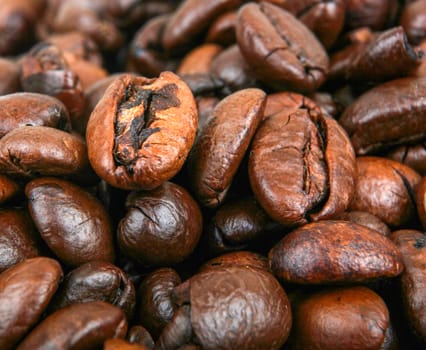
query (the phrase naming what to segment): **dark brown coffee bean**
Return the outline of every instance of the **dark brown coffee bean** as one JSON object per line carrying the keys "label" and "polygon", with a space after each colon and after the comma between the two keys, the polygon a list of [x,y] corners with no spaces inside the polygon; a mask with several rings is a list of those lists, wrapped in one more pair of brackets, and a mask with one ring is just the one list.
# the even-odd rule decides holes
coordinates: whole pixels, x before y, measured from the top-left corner
{"label": "dark brown coffee bean", "polygon": [[48,304],[56,290],[62,277],[62,269],[57,261],[46,257],[35,257],[37,258],[28,259],[17,264],[0,274],[0,313],[2,317],[0,332],[0,347],[5,350],[14,349],[17,343],[38,321]]}
{"label": "dark brown coffee bean", "polygon": [[222,51],[222,47],[216,44],[207,43],[199,46],[190,51],[182,60],[179,65],[177,69],[177,74],[181,75],[201,73],[201,74],[205,74],[209,73],[212,60]]}
{"label": "dark brown coffee bean", "polygon": [[14,209],[4,209],[0,210],[0,220],[1,224],[0,231],[0,273],[12,266],[23,260],[35,257],[40,255],[40,251],[38,245],[39,238],[34,225],[29,215],[25,210],[12,208]]}
{"label": "dark brown coffee bean", "polygon": [[411,3],[406,3],[403,8],[399,22],[401,26],[405,29],[408,38],[410,42],[415,45],[420,44],[426,37],[426,1],[415,1]]}
{"label": "dark brown coffee bean", "polygon": [[282,239],[278,244],[273,247],[269,253],[270,264],[275,275],[284,281],[303,284],[323,284],[341,282],[351,283],[362,282],[384,277],[394,277],[400,274],[403,269],[402,258],[396,246],[388,239],[376,231],[360,225],[350,222],[335,220],[325,220],[305,225],[293,231]]}
{"label": "dark brown coffee bean", "polygon": [[37,0],[33,1],[29,0],[1,0],[0,23],[0,56],[7,56],[16,54],[23,51],[34,39],[34,29],[36,21],[41,15],[45,4],[45,0]]}
{"label": "dark brown coffee bean", "polygon": [[240,8],[238,16],[236,31],[237,41],[242,54],[252,68],[255,75],[267,85],[277,89],[288,89],[296,91],[309,92],[317,89],[325,80],[329,65],[327,53],[309,29],[301,22],[288,12],[274,5],[267,3],[256,4],[250,3]]}
{"label": "dark brown coffee bean", "polygon": [[259,84],[246,60],[243,57],[238,46],[239,45],[233,45],[219,53],[212,61],[209,71],[223,81],[229,87],[231,91],[236,91],[247,88],[255,87]]}
{"label": "dark brown coffee bean", "polygon": [[398,162],[389,159],[378,157],[358,157],[356,162],[357,166],[357,174],[355,185],[355,192],[352,200],[349,206],[349,210],[366,211],[378,217],[391,227],[397,227],[411,222],[415,217],[416,211],[414,192],[421,179],[420,175],[410,168]]}
{"label": "dark brown coffee bean", "polygon": [[105,1],[101,1],[94,4],[89,0],[80,0],[69,2],[61,2],[54,13],[51,25],[54,32],[65,32],[80,31],[91,38],[101,49],[108,50],[114,50],[120,47],[123,43],[123,35],[113,22],[110,16],[107,16],[107,7],[112,5]]}
{"label": "dark brown coffee bean", "polygon": [[172,265],[186,259],[196,247],[202,231],[202,216],[198,205],[188,192],[184,188],[170,182],[166,182],[152,191],[131,192],[126,201],[127,214],[120,222],[117,231],[117,239],[121,250],[125,255],[138,262],[145,265],[162,266]]}
{"label": "dark brown coffee bean", "polygon": [[178,63],[167,55],[162,47],[161,39],[164,28],[170,19],[170,15],[165,15],[163,16],[155,17],[146,22],[135,34],[130,44],[127,63],[127,69],[131,71],[137,72],[146,77],[156,77],[164,71],[174,71]]}
{"label": "dark brown coffee bean", "polygon": [[385,333],[390,324],[388,308],[380,296],[368,288],[362,286],[349,288],[327,289],[303,297],[297,302],[292,305],[294,312],[294,324],[289,341],[291,350],[317,349],[322,350],[370,350],[379,349],[385,338]]}
{"label": "dark brown coffee bean", "polygon": [[398,8],[398,4],[397,0],[385,0],[381,1],[371,0],[344,0],[346,11],[346,16],[345,18],[346,26],[350,28],[368,27],[374,30],[379,30],[383,28],[388,24],[393,22]]}
{"label": "dark brown coffee bean", "polygon": [[356,153],[360,155],[379,151],[388,148],[393,145],[416,141],[426,137],[426,101],[422,97],[426,88],[426,77],[424,78],[403,78],[388,82],[369,90],[363,94],[345,110],[339,120],[340,124],[345,128],[349,135]]}
{"label": "dark brown coffee bean", "polygon": [[421,179],[421,180],[417,186],[415,195],[416,199],[416,204],[417,210],[419,217],[424,229],[426,230],[426,176]]}
{"label": "dark brown coffee bean", "polygon": [[391,231],[387,225],[380,219],[376,216],[370,213],[361,211],[348,211],[341,214],[335,217],[336,220],[340,220],[349,221],[369,228],[375,230],[380,233],[386,237],[390,237]]}
{"label": "dark brown coffee bean", "polygon": [[17,92],[21,90],[20,83],[20,68],[19,64],[9,59],[4,58],[0,57],[0,96]]}
{"label": "dark brown coffee bean", "polygon": [[114,258],[114,251],[110,221],[106,211],[97,199],[79,187],[69,182],[53,178],[38,178],[28,183],[25,190],[31,216],[44,241],[62,262],[70,266],[78,266],[90,261],[102,260],[112,262]]}
{"label": "dark brown coffee bean", "polygon": [[183,51],[192,45],[207,28],[212,21],[220,15],[231,10],[235,9],[241,4],[242,0],[223,0],[217,1],[201,0],[184,0],[174,13],[164,29],[162,42],[165,49],[169,52]]}
{"label": "dark brown coffee bean", "polygon": [[235,44],[236,40],[235,30],[237,19],[237,11],[232,11],[226,12],[216,18],[210,26],[205,39],[206,42],[216,43],[225,47]]}
{"label": "dark brown coffee bean", "polygon": [[416,336],[426,345],[426,291],[424,287],[426,284],[426,272],[425,268],[426,262],[426,235],[420,231],[410,230],[400,230],[392,233],[392,238],[401,253],[405,268],[399,280],[401,288],[403,305],[405,314],[411,328]]}
{"label": "dark brown coffee bean", "polygon": [[379,34],[364,44],[354,44],[333,55],[330,66],[330,78],[334,80],[339,79],[343,79],[356,82],[361,82],[364,84],[382,82],[411,75],[418,68],[422,62],[424,57],[424,53],[422,49],[412,47],[408,42],[404,31],[402,27],[394,27]]}
{"label": "dark brown coffee bean", "polygon": [[426,141],[423,141],[418,144],[412,145],[408,144],[399,146],[393,149],[388,153],[387,152],[386,157],[395,160],[404,164],[410,167],[424,177],[426,174]]}
{"label": "dark brown coffee bean", "polygon": [[130,328],[127,335],[127,338],[130,343],[144,346],[148,349],[153,349],[155,344],[150,334],[144,327],[140,325],[137,325]]}
{"label": "dark brown coffee bean", "polygon": [[[188,285],[188,291],[190,310],[190,316],[189,321],[194,335],[203,349],[246,349],[250,348],[267,349],[280,349],[286,340],[290,331],[292,320],[289,302],[285,292],[278,282],[270,273],[245,266],[230,266],[221,268],[207,270],[197,274],[190,279]],[[165,329],[160,339],[167,334],[167,329]],[[159,347],[165,350],[169,347]]]}
{"label": "dark brown coffee bean", "polygon": [[229,88],[223,80],[213,74],[207,73],[196,73],[192,74],[186,74],[181,76],[182,80],[188,85],[191,91],[195,97],[208,97],[206,96],[223,97],[227,96],[232,93]]}
{"label": "dark brown coffee bean", "polygon": [[266,95],[261,89],[245,89],[234,93],[221,101],[215,108],[205,127],[200,131],[190,155],[188,165],[190,180],[196,196],[202,205],[213,208],[222,203],[228,191],[234,176],[245,154],[251,140],[263,116]]}
{"label": "dark brown coffee bean", "polygon": [[280,112],[285,109],[307,109],[311,115],[317,118],[321,115],[321,110],[318,105],[316,105],[314,101],[307,97],[303,95],[295,93],[289,92],[275,92],[277,93],[268,94],[265,107],[264,116],[264,120],[271,115]]}
{"label": "dark brown coffee bean", "polygon": [[250,245],[254,240],[258,242],[278,231],[282,232],[282,227],[271,219],[257,202],[254,198],[242,198],[227,202],[223,205],[215,212],[204,233],[207,239],[209,251],[215,255],[237,250],[248,249]]}
{"label": "dark brown coffee bean", "polygon": [[19,345],[17,349],[21,350],[46,349],[98,349],[103,345],[104,341],[110,338],[124,338],[127,330],[127,322],[124,314],[122,310],[110,304],[103,302],[98,301],[88,303],[74,304],[59,310],[46,318],[33,329]]}
{"label": "dark brown coffee bean", "polygon": [[328,219],[344,211],[348,206],[353,194],[355,178],[355,158],[353,149],[346,134],[336,121],[325,115],[317,115],[317,110],[308,108],[288,108],[266,118],[260,126],[253,140],[248,164],[250,183],[256,198],[271,218],[286,226],[295,226],[323,219]]}
{"label": "dark brown coffee bean", "polygon": [[22,190],[21,186],[15,181],[10,177],[6,175],[0,174],[0,204],[3,204],[7,202],[12,199],[19,194]]}
{"label": "dark brown coffee bean", "polygon": [[283,0],[281,7],[290,12],[306,25],[316,36],[324,46],[326,48],[330,48],[334,44],[343,28],[345,20],[345,7],[344,0],[334,0],[330,1],[312,0],[303,1],[297,0]]}
{"label": "dark brown coffee bean", "polygon": [[47,176],[73,176],[89,172],[89,163],[87,157],[87,149],[83,137],[50,127],[42,126],[22,126],[11,131],[0,139],[0,171],[3,173],[27,178],[31,178],[42,175]]}
{"label": "dark brown coffee bean", "polygon": [[0,113],[2,117],[0,124],[0,139],[10,131],[21,126],[46,126],[67,131],[71,131],[71,121],[67,110],[63,103],[57,99],[47,95],[35,93],[22,92],[5,95],[0,97]]}
{"label": "dark brown coffee bean", "polygon": [[69,67],[60,49],[53,45],[45,42],[40,42],[29,51],[21,60],[21,84],[24,91],[46,94],[57,98],[68,108],[72,122],[75,123],[81,116],[84,106],[84,95],[82,87],[78,77]]}
{"label": "dark brown coffee bean", "polygon": [[177,307],[172,298],[172,293],[174,288],[182,282],[177,272],[169,268],[161,268],[154,271],[147,275],[140,285],[138,291],[138,300],[139,306],[138,317],[140,322],[150,333],[155,339],[158,338],[166,324],[171,320],[177,308]]}
{"label": "dark brown coffee bean", "polygon": [[108,88],[89,119],[86,135],[89,159],[93,168],[99,176],[113,186],[125,189],[152,189],[174,176],[181,168],[194,141],[198,118],[195,102],[192,94],[187,85],[172,72],[164,72],[158,78],[150,79],[128,75],[123,76],[115,80]]}
{"label": "dark brown coffee bean", "polygon": [[123,271],[111,263],[99,261],[93,261],[82,265],[68,273],[54,297],[50,305],[50,309],[54,311],[72,304],[96,301],[103,301],[108,302],[118,307],[124,311],[128,320],[131,320],[134,312],[136,300],[136,294],[134,286]]}

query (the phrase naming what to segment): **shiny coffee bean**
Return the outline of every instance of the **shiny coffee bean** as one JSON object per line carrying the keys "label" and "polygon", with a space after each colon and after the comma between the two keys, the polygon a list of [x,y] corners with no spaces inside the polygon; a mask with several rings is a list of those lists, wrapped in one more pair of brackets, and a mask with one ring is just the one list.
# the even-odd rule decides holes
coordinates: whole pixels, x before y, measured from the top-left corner
{"label": "shiny coffee bean", "polygon": [[25,191],[31,216],[40,234],[49,247],[58,257],[60,261],[70,266],[78,266],[90,261],[100,260],[110,262],[114,260],[114,251],[110,220],[106,211],[98,200],[90,194],[71,182],[54,178],[39,178],[33,180],[26,185]]}
{"label": "shiny coffee bean", "polygon": [[86,136],[89,160],[94,170],[100,177],[113,186],[124,189],[152,189],[173,177],[181,168],[194,141],[198,117],[195,102],[192,94],[188,87],[181,79],[171,72],[164,72],[158,78],[152,79],[127,75],[118,78],[110,85],[92,113],[87,126]]}
{"label": "shiny coffee bean", "polygon": [[0,315],[2,315],[2,326],[0,329],[0,345],[3,350],[14,349],[19,340],[33,327],[37,324],[52,297],[57,289],[62,276],[62,270],[59,263],[55,260],[44,257],[37,257],[20,262],[0,274]]}
{"label": "shiny coffee bean", "polygon": [[426,174],[426,140],[414,145],[409,144],[398,146],[385,155],[386,157],[402,163],[410,167],[424,177]]}
{"label": "shiny coffee bean", "polygon": [[403,78],[387,82],[367,91],[354,101],[344,112],[338,121],[348,133],[356,153],[362,155],[387,149],[391,146],[421,140],[426,136],[426,100],[421,97],[426,89],[426,78]]}
{"label": "shiny coffee bean", "polygon": [[426,37],[426,1],[413,1],[415,2],[405,4],[402,11],[401,16],[399,20],[400,25],[404,28],[407,34],[410,43],[415,44],[420,44]]}
{"label": "shiny coffee bean", "polygon": [[292,227],[302,225],[310,221],[317,221],[323,219],[328,219],[344,211],[348,206],[353,194],[355,178],[355,155],[351,144],[345,132],[335,120],[325,115],[317,115],[317,109],[295,107],[285,109],[266,118],[260,126],[253,140],[248,164],[250,183],[256,198],[271,218],[286,226]]}
{"label": "shiny coffee bean", "polygon": [[22,58],[21,65],[22,69],[21,74],[21,84],[24,91],[46,94],[58,98],[68,109],[72,122],[75,123],[81,116],[84,106],[84,95],[82,86],[77,75],[69,67],[60,49],[52,44],[41,42],[36,45]]}
{"label": "shiny coffee bean", "polygon": [[236,40],[235,30],[237,19],[237,10],[226,12],[217,17],[210,26],[206,35],[205,41],[218,44],[225,47],[235,44]]}
{"label": "shiny coffee bean", "polygon": [[390,228],[380,219],[376,216],[368,212],[358,211],[350,211],[339,214],[335,219],[340,220],[349,221],[369,228],[375,230],[383,235],[383,236],[388,237],[390,236],[391,232]]}
{"label": "shiny coffee bean", "polygon": [[270,273],[248,267],[231,266],[207,270],[194,275],[185,285],[188,290],[183,293],[188,298],[175,314],[172,320],[163,331],[156,345],[157,349],[172,349],[187,344],[192,344],[194,337],[203,349],[246,349],[250,348],[275,349],[280,349],[288,337],[292,321],[290,306],[286,293],[275,278]]}
{"label": "shiny coffee bean", "polygon": [[216,44],[211,44],[207,43],[199,46],[190,51],[182,60],[177,70],[177,74],[181,75],[190,74],[203,73],[205,74],[209,72],[211,63],[215,56],[216,56],[222,51],[222,47]]}
{"label": "shiny coffee bean", "polygon": [[144,346],[149,349],[153,349],[155,344],[150,334],[143,326],[139,325],[135,325],[128,330],[127,337],[128,341],[132,344],[136,344]]}
{"label": "shiny coffee bean", "polygon": [[22,126],[46,126],[66,131],[71,131],[71,123],[68,111],[63,103],[59,100],[53,97],[44,94],[23,92],[5,95],[0,97],[0,113],[2,117],[0,124],[0,138],[12,130]]}
{"label": "shiny coffee bean", "polygon": [[349,206],[349,210],[364,211],[368,212],[378,217],[388,225],[392,227],[396,227],[410,223],[414,220],[416,213],[414,191],[421,179],[419,174],[407,166],[395,161],[389,159],[378,157],[358,157],[356,162],[357,166],[357,174],[355,185],[355,192],[352,200]]}
{"label": "shiny coffee bean", "polygon": [[302,284],[327,284],[339,282],[351,283],[364,282],[383,277],[394,277],[400,274],[403,269],[402,258],[397,248],[390,240],[374,230],[351,222],[336,220],[325,220],[305,225],[293,231],[287,235],[269,251],[270,265],[275,275],[283,281]]}
{"label": "shiny coffee bean", "polygon": [[167,266],[175,264],[188,258],[195,248],[199,240],[202,230],[202,216],[198,205],[188,192],[182,187],[170,182],[166,182],[152,191],[131,192],[126,201],[127,214],[120,222],[117,231],[117,236],[119,247],[124,254],[134,260],[144,265]]}
{"label": "shiny coffee bean", "polygon": [[74,134],[50,127],[44,126],[24,126],[14,129],[6,134],[0,141],[0,171],[5,174],[22,178],[33,178],[39,176],[66,176],[71,177],[76,175],[87,174],[90,172],[89,163],[87,157],[87,147],[82,137]]}
{"label": "shiny coffee bean", "polygon": [[98,349],[103,345],[104,341],[110,338],[124,338],[127,331],[127,322],[124,314],[122,310],[110,304],[99,301],[94,302],[75,304],[61,309],[50,315],[37,325],[24,339],[16,349],[23,350],[44,349]]}
{"label": "shiny coffee bean", "polygon": [[284,109],[296,109],[300,108],[309,110],[309,114],[317,118],[321,115],[321,110],[317,104],[311,99],[303,95],[297,93],[289,92],[283,91],[285,92],[279,92],[268,94],[265,107],[264,118],[265,119],[271,115],[280,112]]}
{"label": "shiny coffee bean", "polygon": [[392,233],[391,238],[399,249],[401,253],[405,268],[399,280],[401,288],[401,294],[404,311],[410,327],[414,334],[426,345],[426,292],[424,287],[426,284],[426,273],[425,269],[426,261],[426,236],[423,232],[412,230],[400,230]]}
{"label": "shiny coffee bean", "polygon": [[328,72],[328,57],[323,47],[308,28],[291,14],[283,9],[268,3],[255,4],[250,2],[239,9],[236,31],[237,41],[242,54],[249,64],[256,76],[267,85],[277,89],[289,89],[295,91],[310,92],[317,89],[324,81]]}
{"label": "shiny coffee bean", "polygon": [[266,95],[261,89],[244,89],[230,95],[217,104],[205,127],[201,130],[191,151],[188,164],[188,172],[194,193],[199,201],[203,206],[214,208],[221,204],[224,200],[237,170],[245,154],[251,140],[263,116]]}
{"label": "shiny coffee bean", "polygon": [[132,318],[136,302],[135,289],[133,284],[122,270],[110,263],[101,261],[93,261],[82,265],[67,274],[59,289],[56,293],[49,307],[52,312],[72,304],[96,301],[104,301],[112,304],[123,310],[128,320]]}
{"label": "shiny coffee bean", "polygon": [[177,308],[177,307],[172,298],[172,293],[174,288],[182,282],[177,272],[170,268],[162,268],[155,270],[146,276],[139,286],[138,293],[138,300],[139,304],[138,317],[140,324],[146,328],[155,339],[158,338],[166,324],[171,320]]}
{"label": "shiny coffee bean", "polygon": [[1,272],[24,260],[38,256],[41,254],[38,244],[39,239],[38,234],[32,221],[26,210],[14,208],[8,209],[4,209],[0,210],[0,233],[0,272]]}
{"label": "shiny coffee bean", "polygon": [[292,304],[294,312],[294,324],[289,341],[291,350],[313,349],[324,350],[356,350],[360,349],[367,350],[379,349],[385,339],[385,333],[390,324],[388,308],[380,296],[368,288],[359,286],[360,287],[328,289],[302,296],[299,300]]}

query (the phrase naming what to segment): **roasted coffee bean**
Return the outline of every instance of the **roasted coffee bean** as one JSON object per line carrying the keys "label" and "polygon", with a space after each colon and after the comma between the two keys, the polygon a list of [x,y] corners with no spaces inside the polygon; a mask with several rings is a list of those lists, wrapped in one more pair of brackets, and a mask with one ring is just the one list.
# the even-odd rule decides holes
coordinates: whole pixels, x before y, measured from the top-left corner
{"label": "roasted coffee bean", "polygon": [[17,92],[21,90],[20,83],[20,68],[19,64],[9,59],[4,58],[0,57],[0,96]]}
{"label": "roasted coffee bean", "polygon": [[224,13],[237,8],[242,2],[242,0],[223,0],[217,1],[201,0],[185,0],[179,6],[172,16],[164,29],[162,40],[164,48],[169,52],[180,52],[184,51],[192,45],[206,30],[211,22],[220,15]]}
{"label": "roasted coffee bean", "polygon": [[391,146],[420,140],[426,137],[426,100],[422,98],[426,87],[426,78],[403,78],[387,82],[369,90],[356,99],[344,112],[338,121],[348,133],[356,153],[362,155],[387,149]]}
{"label": "roasted coffee bean", "polygon": [[419,173],[420,175],[425,176],[426,174],[426,141],[423,141],[418,144],[412,145],[408,144],[399,146],[393,149],[385,156],[389,158],[400,162],[410,167]]}
{"label": "roasted coffee bean", "polygon": [[204,44],[197,47],[190,51],[182,60],[177,70],[177,74],[181,75],[192,74],[196,74],[198,73],[205,74],[209,73],[212,60],[222,51],[222,47],[216,44]]}
{"label": "roasted coffee bean", "polygon": [[14,93],[3,96],[0,96],[0,113],[1,117],[0,128],[0,138],[12,130],[22,126],[46,126],[66,131],[71,131],[71,123],[68,111],[63,103],[59,100],[53,97],[44,94],[24,92]]}
{"label": "roasted coffee bean", "polygon": [[72,304],[96,301],[104,301],[112,304],[123,310],[128,320],[131,320],[134,312],[136,300],[136,294],[134,286],[123,271],[111,263],[99,261],[93,261],[82,265],[68,273],[65,277],[54,297],[49,307],[52,312]]}
{"label": "roasted coffee bean", "polygon": [[113,186],[125,189],[152,189],[173,177],[181,168],[194,141],[198,117],[195,103],[192,93],[184,82],[171,72],[164,72],[158,78],[152,79],[127,75],[118,78],[110,85],[92,113],[87,126],[86,136],[89,160],[95,171],[100,177]]}
{"label": "roasted coffee bean", "polygon": [[188,172],[196,197],[203,206],[214,208],[221,204],[225,198],[238,168],[245,154],[251,140],[263,116],[266,95],[261,89],[245,89],[234,93],[221,101],[215,108],[211,116],[197,138],[189,158],[188,167]]}
{"label": "roasted coffee bean", "polygon": [[412,230],[400,230],[392,233],[392,239],[400,250],[405,268],[399,280],[402,294],[401,293],[405,315],[414,334],[421,340],[424,345],[426,344],[426,292],[424,287],[426,284],[426,273],[425,269],[426,259],[426,236],[423,232]]}
{"label": "roasted coffee bean", "polygon": [[234,44],[236,41],[235,29],[237,20],[237,11],[232,11],[226,12],[216,18],[210,26],[207,33],[205,38],[206,42],[216,43],[225,47]]}
{"label": "roasted coffee bean", "polygon": [[305,24],[316,36],[324,46],[326,48],[332,47],[342,30],[345,22],[345,7],[344,0],[334,0],[330,1],[312,0],[305,1],[295,0],[284,0],[280,6],[290,12]]}
{"label": "roasted coffee bean", "polygon": [[82,86],[77,75],[69,67],[61,51],[55,45],[43,42],[40,42],[31,49],[21,60],[21,84],[24,91],[40,93],[52,96],[57,98],[62,101],[69,111],[72,122],[75,123],[81,116],[84,106],[84,95]]}
{"label": "roasted coffee bean", "polygon": [[197,97],[203,96],[204,97],[209,96],[220,97],[224,97],[231,94],[231,90],[226,84],[226,83],[217,76],[213,74],[207,73],[194,73],[192,74],[186,74],[181,76],[182,79],[189,87],[194,96]]}
{"label": "roasted coffee bean", "polygon": [[390,228],[380,219],[376,216],[368,212],[358,211],[350,211],[339,214],[335,219],[340,220],[349,221],[369,228],[377,231],[386,237],[390,236],[391,232]]}
{"label": "roasted coffee bean", "polygon": [[82,59],[69,59],[68,64],[70,68],[79,78],[80,83],[83,91],[84,91],[93,84],[98,81],[102,80],[108,76],[108,72],[103,68],[98,65]]}
{"label": "roasted coffee bean", "polygon": [[198,205],[188,192],[180,186],[169,182],[165,182],[154,190],[135,192],[130,193],[126,201],[127,214],[120,222],[117,231],[117,238],[119,247],[124,254],[134,260],[144,265],[163,266],[173,265],[189,257],[198,243],[202,230],[202,215]]}
{"label": "roasted coffee bean", "polygon": [[419,174],[407,166],[395,161],[389,159],[378,157],[358,157],[356,162],[358,176],[357,174],[355,185],[355,192],[348,210],[364,211],[368,212],[378,217],[391,227],[397,227],[409,223],[415,219],[416,212],[414,191],[421,179]]}
{"label": "roasted coffee bean", "polygon": [[178,63],[174,60],[169,58],[162,47],[161,40],[164,28],[171,18],[168,14],[163,16],[155,17],[146,22],[135,34],[130,44],[127,65],[128,70],[137,72],[147,77],[156,77],[164,71],[174,71]]}
{"label": "roasted coffee bean", "polygon": [[104,1],[100,1],[94,4],[89,0],[79,0],[70,2],[67,1],[59,3],[51,23],[52,29],[56,32],[65,32],[80,31],[94,40],[101,49],[108,50],[114,50],[120,47],[123,43],[123,35],[118,29],[110,17],[105,12],[110,4]]}
{"label": "roasted coffee bean", "polygon": [[9,209],[4,209],[0,210],[0,221],[1,225],[0,230],[0,272],[1,272],[26,259],[32,258],[41,255],[41,252],[38,246],[39,236],[31,219],[26,210],[14,208]]}
{"label": "roasted coffee bean", "polygon": [[110,304],[103,302],[98,301],[88,303],[74,304],[59,310],[47,317],[30,332],[19,345],[17,349],[21,350],[46,349],[98,349],[103,345],[104,341],[110,338],[124,338],[127,331],[127,322],[124,314],[122,310]]}
{"label": "roasted coffee bean", "polygon": [[2,173],[16,176],[23,178],[33,178],[39,176],[74,176],[78,174],[86,174],[90,171],[89,164],[87,157],[87,147],[82,137],[60,130],[51,127],[43,126],[22,126],[11,131],[0,139],[0,170]]}
{"label": "roasted coffee bean", "polygon": [[351,222],[336,220],[323,220],[318,222],[305,225],[293,231],[287,235],[276,245],[269,252],[270,265],[275,275],[283,281],[304,284],[327,284],[339,282],[351,283],[364,282],[383,277],[394,277],[400,274],[403,269],[402,258],[397,248],[390,240],[374,230]]}
{"label": "roasted coffee bean", "polygon": [[355,178],[355,157],[353,149],[346,134],[336,121],[325,115],[317,115],[317,109],[295,107],[284,109],[280,112],[267,117],[260,126],[253,140],[248,164],[250,183],[256,198],[271,218],[286,226],[292,227],[302,225],[310,221],[329,219],[345,210],[348,206],[353,194]]}
{"label": "roasted coffee bean", "polygon": [[372,84],[386,81],[407,76],[414,72],[420,65],[424,58],[424,51],[420,48],[414,48],[408,43],[406,35],[402,27],[394,27],[379,34],[366,43],[362,44],[356,44],[342,50],[342,52],[337,52],[331,59],[330,73],[331,79],[343,79],[356,82],[361,82],[364,84]]}
{"label": "roasted coffee bean", "polygon": [[401,16],[399,20],[400,25],[404,28],[407,34],[410,43],[415,44],[420,44],[426,37],[426,1],[415,1],[411,3],[406,3],[402,11]]}
{"label": "roasted coffee bean", "polygon": [[135,344],[142,345],[149,349],[153,349],[155,344],[151,336],[147,330],[142,326],[141,325],[137,325],[130,328],[127,335],[127,338],[130,343]]}
{"label": "roasted coffee bean", "polygon": [[216,255],[227,252],[237,250],[247,249],[253,241],[261,241],[274,233],[278,231],[282,231],[282,227],[271,219],[257,202],[254,198],[241,198],[241,199],[229,201],[223,205],[215,212],[204,233],[207,237],[209,250],[212,254]]}
{"label": "roasted coffee bean", "polygon": [[110,220],[105,210],[97,199],[87,192],[68,181],[52,178],[39,178],[33,180],[26,185],[25,191],[31,216],[42,238],[62,262],[70,266],[78,266],[90,261],[98,260],[111,262],[115,259]]}
{"label": "roasted coffee bean", "polygon": [[264,116],[264,120],[271,115],[280,112],[284,109],[307,109],[311,115],[317,118],[321,115],[321,110],[318,105],[316,105],[314,101],[307,97],[303,95],[295,93],[289,92],[275,92],[277,93],[268,94],[265,107]]}
{"label": "roasted coffee bean", "polygon": [[147,275],[141,283],[138,290],[138,299],[139,305],[138,318],[140,322],[150,333],[155,339],[158,338],[166,324],[171,320],[177,308],[177,307],[172,298],[172,293],[174,288],[182,282],[177,272],[170,268],[161,268],[154,271]]}
{"label": "roasted coffee bean", "polygon": [[366,287],[354,287],[350,288],[344,288],[328,289],[302,296],[292,306],[294,314],[294,325],[289,339],[290,349],[295,350],[315,349],[322,350],[356,350],[360,349],[367,350],[379,349],[385,339],[385,333],[390,324],[388,308],[380,296]]}
{"label": "roasted coffee bean", "polygon": [[236,91],[247,88],[259,86],[259,84],[246,60],[243,57],[238,46],[239,45],[233,45],[219,53],[212,61],[210,68],[210,72],[215,76],[222,80],[231,91]]}
{"label": "roasted coffee bean", "polygon": [[424,229],[426,230],[426,176],[421,179],[421,180],[417,186],[415,195],[416,199],[416,204],[417,210],[419,217]]}
{"label": "roasted coffee bean", "polygon": [[392,23],[398,9],[398,0],[385,0],[381,1],[371,0],[344,0],[346,12],[345,17],[346,26],[350,28],[368,27],[374,30],[379,30],[384,28],[388,23]]}
{"label": "roasted coffee bean", "polygon": [[209,269],[193,276],[185,286],[188,290],[185,294],[188,298],[175,314],[174,318],[166,327],[156,344],[157,349],[168,349],[177,348],[185,344],[191,344],[194,337],[203,349],[245,349],[249,348],[270,349],[280,349],[288,337],[292,321],[290,306],[286,293],[275,278],[270,273],[249,267],[231,266],[215,269]]}
{"label": "roasted coffee bean", "polygon": [[268,3],[255,4],[250,2],[239,9],[236,31],[237,41],[243,56],[247,61],[257,77],[267,85],[277,89],[288,89],[295,91],[310,92],[317,89],[324,81],[328,72],[329,58],[323,47],[308,28],[291,14],[283,9]]}
{"label": "roasted coffee bean", "polygon": [[62,277],[62,270],[59,263],[55,260],[44,257],[37,257],[20,262],[0,274],[0,314],[2,317],[2,325],[0,329],[0,347],[5,350],[14,349],[18,341],[37,323],[55,292]]}
{"label": "roasted coffee bean", "polygon": [[0,174],[0,204],[3,204],[7,202],[15,197],[20,193],[22,189],[20,185],[10,177],[6,175]]}

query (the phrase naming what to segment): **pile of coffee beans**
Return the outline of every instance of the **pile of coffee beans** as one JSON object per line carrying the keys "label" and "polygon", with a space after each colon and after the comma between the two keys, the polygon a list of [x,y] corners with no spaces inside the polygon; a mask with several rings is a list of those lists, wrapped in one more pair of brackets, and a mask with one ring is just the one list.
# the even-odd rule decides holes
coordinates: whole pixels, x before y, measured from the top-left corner
{"label": "pile of coffee beans", "polygon": [[270,349],[285,350],[385,350],[426,349],[426,0],[395,0],[0,0],[0,349],[37,350],[46,349],[165,350]]}

